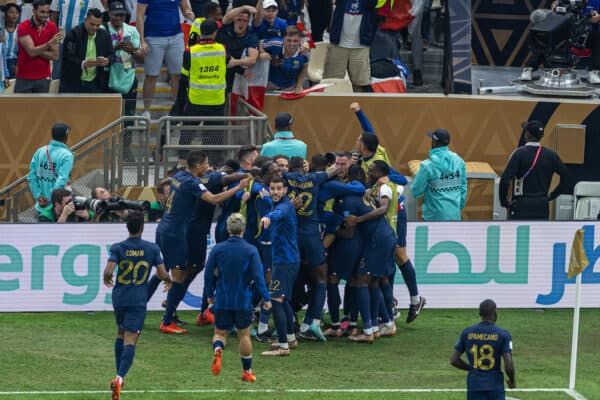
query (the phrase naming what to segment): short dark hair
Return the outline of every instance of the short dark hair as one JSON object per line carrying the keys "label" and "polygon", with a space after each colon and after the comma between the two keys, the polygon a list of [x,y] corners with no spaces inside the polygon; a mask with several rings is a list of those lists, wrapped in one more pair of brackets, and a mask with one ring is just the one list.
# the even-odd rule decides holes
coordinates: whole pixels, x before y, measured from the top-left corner
{"label": "short dark hair", "polygon": [[371,164],[375,170],[380,171],[378,172],[384,176],[389,175],[390,171],[390,169],[389,165],[382,160],[376,160]]}
{"label": "short dark hair", "polygon": [[135,235],[140,233],[143,229],[145,216],[143,212],[135,210],[129,210],[126,221],[127,228],[130,234]]}
{"label": "short dark hair", "polygon": [[201,23],[200,27],[200,31],[202,36],[208,36],[213,34],[217,31],[218,27],[218,26],[215,20],[211,19],[206,19]]}
{"label": "short dark hair", "polygon": [[172,180],[170,179],[172,178],[168,177],[163,179],[162,179],[156,187],[156,190],[158,194],[164,194],[164,186],[170,185]]}
{"label": "short dark hair", "polygon": [[233,159],[229,159],[225,161],[224,166],[225,166],[233,170],[234,171],[236,171],[240,169],[240,164],[237,160]]}
{"label": "short dark hair", "polygon": [[260,168],[268,161],[270,161],[270,158],[263,156],[259,155],[255,160],[253,164],[254,166],[255,167]]}
{"label": "short dark hair", "polygon": [[240,162],[244,160],[247,155],[253,152],[258,151],[257,147],[254,145],[245,145],[240,148],[237,154],[238,160]]}
{"label": "short dark hair", "polygon": [[86,18],[94,17],[95,18],[102,18],[102,12],[100,9],[96,8],[91,8],[87,11],[86,16]]}
{"label": "short dark hair", "polygon": [[286,182],[283,178],[278,176],[275,176],[270,180],[269,185],[273,183],[281,183],[284,185],[282,186],[287,186]]}
{"label": "short dark hair", "polygon": [[[0,6],[0,10],[1,10],[5,13],[7,13],[9,9],[13,8],[17,10],[20,15],[21,13],[21,8],[18,4],[14,3],[8,3],[1,7]],[[0,21],[0,22],[4,22],[5,21]]]}
{"label": "short dark hair", "polygon": [[50,5],[50,1],[46,0],[35,0],[33,3],[33,9],[37,9],[38,7],[43,6]]}
{"label": "short dark hair", "polygon": [[303,32],[295,25],[290,25],[292,26],[288,26],[285,30],[285,36],[299,35],[301,37],[303,36]]}
{"label": "short dark hair", "polygon": [[489,299],[487,299],[480,303],[479,308],[479,314],[482,318],[487,319],[493,317],[493,316],[496,311],[496,304],[493,300]]}
{"label": "short dark hair", "polygon": [[294,156],[296,157],[292,157],[289,161],[289,170],[292,171],[303,170],[304,163],[304,159],[301,157]]}
{"label": "short dark hair", "polygon": [[276,164],[276,162],[270,159],[268,159],[262,164],[261,169],[261,174],[263,177],[268,173],[269,169],[272,165]]}
{"label": "short dark hair", "polygon": [[66,189],[62,188],[58,188],[58,189],[53,190],[51,196],[52,205],[54,205],[58,203],[62,203],[62,201],[65,197],[73,195],[72,194],[72,193]]}
{"label": "short dark hair", "polygon": [[187,166],[191,169],[195,168],[197,166],[196,165],[204,163],[207,158],[207,154],[201,151],[191,151],[187,156],[186,160]]}
{"label": "short dark hair", "polygon": [[312,156],[311,161],[311,168],[315,171],[324,171],[327,167],[327,157],[321,154],[316,154]]}
{"label": "short dark hair", "polygon": [[350,159],[352,156],[351,152],[347,151],[339,151],[334,153],[336,157],[344,157]]}
{"label": "short dark hair", "polygon": [[203,10],[205,18],[207,18],[215,16],[218,8],[220,7],[220,5],[211,1],[209,1],[204,5]]}
{"label": "short dark hair", "polygon": [[364,171],[362,167],[358,165],[353,165],[349,168],[348,173],[348,179],[352,181],[354,180],[360,182],[364,184],[366,181],[366,176]]}
{"label": "short dark hair", "polygon": [[363,132],[361,135],[361,140],[365,146],[368,151],[374,153],[379,145],[379,141],[378,136],[374,134],[369,132]]}
{"label": "short dark hair", "polygon": [[279,154],[274,156],[271,158],[275,161],[279,159],[284,159],[288,161],[289,163],[289,157],[286,157],[288,156],[281,154]]}

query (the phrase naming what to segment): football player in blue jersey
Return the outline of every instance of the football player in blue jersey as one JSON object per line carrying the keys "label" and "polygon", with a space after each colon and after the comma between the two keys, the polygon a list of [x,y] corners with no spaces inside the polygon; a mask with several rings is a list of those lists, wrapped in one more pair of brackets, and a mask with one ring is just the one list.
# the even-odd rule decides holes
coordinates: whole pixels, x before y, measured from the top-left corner
{"label": "football player in blue jersey", "polygon": [[[501,371],[502,359],[504,363],[504,370],[507,377],[506,381],[509,388],[516,388],[515,373],[512,356],[512,337],[510,333],[496,325],[497,317],[496,304],[493,300],[487,299],[480,304],[479,311],[482,321],[465,329],[461,334],[455,346],[450,361],[453,366],[459,369],[468,371],[467,380],[467,400],[505,400],[504,377]],[[468,363],[460,357],[466,351]]]}
{"label": "football player in blue jersey", "polygon": [[188,333],[185,329],[179,327],[172,320],[173,314],[184,295],[186,287],[185,281],[192,271],[186,271],[188,257],[187,234],[188,228],[193,216],[196,202],[198,197],[211,204],[217,204],[233,196],[237,191],[242,190],[247,186],[249,180],[243,179],[237,186],[217,194],[212,194],[198,178],[205,175],[209,165],[206,154],[198,151],[191,151],[187,157],[187,166],[185,170],[179,172],[172,177],[171,190],[165,206],[165,211],[156,231],[156,241],[160,248],[165,259],[165,265],[171,273],[172,284],[167,296],[166,309],[160,327],[162,333]]}
{"label": "football player in blue jersey", "polygon": [[272,310],[279,343],[273,343],[271,350],[261,353],[266,356],[286,356],[290,354],[290,349],[298,346],[294,331],[294,315],[289,301],[294,283],[298,273],[300,260],[297,239],[297,220],[295,207],[287,196],[287,186],[282,178],[275,176],[270,180],[269,189],[270,195],[275,208],[261,219],[261,224],[264,229],[270,229],[272,234],[272,259],[273,263],[271,279],[269,290],[272,301]]}
{"label": "football player in blue jersey", "polygon": [[243,238],[246,221],[241,213],[233,213],[227,219],[228,240],[217,244],[211,252],[207,261],[205,272],[205,296],[209,302],[214,304],[215,312],[215,327],[213,339],[214,354],[212,364],[212,373],[217,376],[220,372],[222,361],[222,353],[225,346],[228,330],[236,329],[239,340],[239,351],[243,368],[241,379],[247,382],[256,382],[256,377],[252,369],[252,344],[250,338],[250,327],[253,316],[253,286],[257,291],[264,301],[263,308],[268,309],[272,308],[270,298],[263,276],[263,270],[257,249],[246,242]]}
{"label": "football player in blue jersey", "polygon": [[299,205],[296,211],[298,218],[298,243],[301,260],[307,267],[307,274],[310,280],[311,288],[308,308],[300,328],[300,336],[306,339],[327,341],[320,328],[321,317],[326,297],[327,267],[325,249],[321,240],[320,225],[317,209],[317,205],[319,185],[342,172],[340,168],[334,168],[324,172],[313,172],[306,174],[303,170],[304,160],[299,157],[291,157],[289,172],[282,174],[288,185],[288,196],[295,199]]}
{"label": "football player in blue jersey", "polygon": [[[126,224],[129,234],[128,239],[111,246],[107,264],[103,274],[104,284],[108,287],[113,287],[112,294],[112,300],[118,332],[114,347],[117,375],[111,383],[113,400],[119,400],[123,381],[132,364],[135,354],[136,344],[143,326],[146,314],[147,283],[152,266],[156,267],[158,277],[166,283],[170,282],[169,276],[166,270],[161,257],[160,250],[156,244],[143,240],[144,214],[138,211],[129,211]],[[115,268],[117,268],[117,275],[116,284],[112,281]]]}
{"label": "football player in blue jersey", "polygon": [[[385,329],[393,329],[393,320],[386,307],[380,307],[382,303],[387,304],[393,301],[389,293],[382,293],[380,286],[385,284],[390,274],[395,267],[393,261],[396,238],[394,232],[385,219],[385,209],[375,205],[371,199],[365,196],[349,195],[342,198],[342,208],[345,215],[345,224],[349,227],[356,227],[361,236],[363,246],[358,271],[353,279],[356,295],[358,299],[360,312],[363,322],[363,332],[355,332],[349,336],[350,341],[372,343],[378,328],[378,318],[381,314]],[[349,179],[364,184],[366,179],[364,171],[360,166],[354,165],[349,170]]]}
{"label": "football player in blue jersey", "polygon": [[[407,224],[406,211],[404,205],[403,186],[395,183],[389,177],[391,168],[382,160],[376,160],[368,167],[368,172],[369,180],[372,185],[371,194],[379,206],[386,208],[385,216],[388,223],[397,235],[397,245],[395,251],[395,261],[399,268],[409,292],[410,298],[409,311],[405,322],[410,323],[416,319],[420,311],[426,303],[425,298],[419,295],[415,270],[406,252],[406,242]],[[389,278],[390,287],[382,288],[382,290],[393,291],[392,286],[394,281],[395,271]],[[394,312],[392,303],[390,305],[392,316]]]}

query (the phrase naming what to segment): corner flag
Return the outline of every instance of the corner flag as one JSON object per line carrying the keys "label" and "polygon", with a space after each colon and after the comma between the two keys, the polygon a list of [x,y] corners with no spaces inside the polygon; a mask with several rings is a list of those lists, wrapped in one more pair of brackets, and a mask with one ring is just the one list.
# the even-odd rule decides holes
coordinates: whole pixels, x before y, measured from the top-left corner
{"label": "corner flag", "polygon": [[589,265],[589,261],[585,251],[584,244],[583,246],[584,230],[582,229],[578,229],[575,235],[572,243],[572,247],[570,257],[568,271],[568,278],[570,279],[574,276],[583,272],[588,265]]}

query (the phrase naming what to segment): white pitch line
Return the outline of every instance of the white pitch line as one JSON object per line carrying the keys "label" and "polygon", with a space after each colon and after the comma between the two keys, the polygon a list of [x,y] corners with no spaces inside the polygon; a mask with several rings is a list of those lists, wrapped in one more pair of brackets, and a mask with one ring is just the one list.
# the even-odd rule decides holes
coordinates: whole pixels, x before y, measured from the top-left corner
{"label": "white pitch line", "polygon": [[[224,393],[433,393],[456,392],[466,392],[466,389],[458,389],[454,388],[444,389],[433,388],[413,389],[397,389],[393,388],[387,389],[320,389],[308,388],[306,389],[243,389],[239,390],[229,389],[159,389],[137,390],[125,390],[121,393],[138,394],[162,394],[166,393],[181,394],[201,394]],[[86,394],[90,395],[111,393],[107,390],[85,390],[79,391],[67,390],[65,391],[0,391],[0,396],[37,395],[77,395]],[[578,400],[588,400],[577,392],[562,388],[523,388],[521,389],[507,389],[507,392],[563,392]]]}
{"label": "white pitch line", "polygon": [[568,389],[564,391],[566,392],[565,393],[576,400],[587,400],[587,398],[575,390]]}

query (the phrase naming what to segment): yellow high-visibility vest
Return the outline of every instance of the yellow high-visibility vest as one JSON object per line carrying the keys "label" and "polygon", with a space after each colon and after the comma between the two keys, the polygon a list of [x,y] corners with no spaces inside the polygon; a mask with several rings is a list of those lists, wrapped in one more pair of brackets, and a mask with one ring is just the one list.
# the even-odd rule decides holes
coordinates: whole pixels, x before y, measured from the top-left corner
{"label": "yellow high-visibility vest", "polygon": [[207,42],[194,45],[190,48],[190,59],[189,82],[188,97],[191,104],[198,105],[221,105],[225,103],[226,80],[226,52],[225,48],[222,44],[214,42]]}

